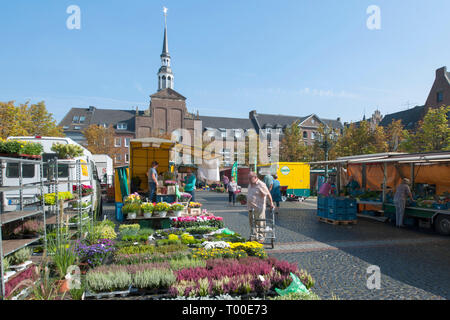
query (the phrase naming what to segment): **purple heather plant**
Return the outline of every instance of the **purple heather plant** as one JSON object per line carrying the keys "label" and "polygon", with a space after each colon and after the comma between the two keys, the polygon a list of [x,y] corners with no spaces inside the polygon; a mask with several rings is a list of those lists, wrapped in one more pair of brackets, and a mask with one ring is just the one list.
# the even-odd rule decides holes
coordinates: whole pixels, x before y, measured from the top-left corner
{"label": "purple heather plant", "polygon": [[75,252],[76,252],[81,262],[87,262],[90,267],[94,267],[102,265],[105,261],[115,250],[114,241],[107,239],[100,239],[97,243],[89,245],[85,244],[78,240],[75,247]]}

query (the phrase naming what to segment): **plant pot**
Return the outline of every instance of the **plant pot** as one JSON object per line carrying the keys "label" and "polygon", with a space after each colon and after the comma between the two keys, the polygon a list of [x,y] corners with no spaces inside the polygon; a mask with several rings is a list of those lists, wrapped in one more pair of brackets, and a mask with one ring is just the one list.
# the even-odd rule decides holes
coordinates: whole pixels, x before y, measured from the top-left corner
{"label": "plant pot", "polygon": [[143,216],[145,217],[143,218],[151,218],[152,216],[152,212],[144,212]]}
{"label": "plant pot", "polygon": [[175,191],[175,186],[173,185],[165,187],[167,188],[167,195],[171,195],[175,194],[176,190]]}
{"label": "plant pot", "polygon": [[11,264],[10,269],[14,269],[17,273],[18,272],[22,271],[26,269],[28,265],[32,264],[32,261],[28,260],[21,264],[17,265],[12,265]]}
{"label": "plant pot", "polygon": [[69,281],[66,279],[62,280],[59,280],[58,283],[58,292],[60,293],[64,293],[70,291],[69,285]]}
{"label": "plant pot", "polygon": [[184,210],[179,210],[177,211],[172,211],[170,215],[172,217],[181,217],[184,212]]}
{"label": "plant pot", "polygon": [[153,214],[153,216],[158,217],[166,217],[167,213],[167,211],[155,211]]}
{"label": "plant pot", "polygon": [[137,215],[137,213],[135,212],[129,212],[127,215],[127,219],[136,219]]}
{"label": "plant pot", "polygon": [[189,211],[190,215],[200,215],[201,213],[201,208],[189,208]]}

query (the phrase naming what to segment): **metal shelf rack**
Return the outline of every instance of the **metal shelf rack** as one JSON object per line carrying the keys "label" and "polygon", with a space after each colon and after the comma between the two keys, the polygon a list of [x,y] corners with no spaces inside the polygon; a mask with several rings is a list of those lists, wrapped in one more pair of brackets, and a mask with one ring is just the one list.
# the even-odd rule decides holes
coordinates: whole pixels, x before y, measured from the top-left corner
{"label": "metal shelf rack", "polygon": [[[19,158],[0,157],[0,263],[1,261],[0,274],[1,280],[0,284],[1,288],[1,297],[5,297],[5,286],[4,258],[9,255],[25,247],[42,239],[42,236],[30,239],[25,239],[3,240],[2,227],[7,224],[35,216],[41,215],[43,219],[44,231],[43,240],[44,238],[44,246],[46,249],[46,216],[44,206],[44,202],[43,163],[42,159],[38,160]],[[18,173],[19,185],[15,186],[5,186],[3,172],[4,166],[9,163],[14,163],[18,164]],[[36,206],[36,210],[25,210],[26,204],[24,203],[23,190],[32,188],[38,189],[40,193],[40,201],[34,202]],[[4,193],[8,191],[19,191],[19,210],[13,211],[4,211],[5,204],[4,202],[5,198]],[[28,183],[23,183],[23,164],[28,164],[37,165],[39,169],[39,173],[38,182]]]}

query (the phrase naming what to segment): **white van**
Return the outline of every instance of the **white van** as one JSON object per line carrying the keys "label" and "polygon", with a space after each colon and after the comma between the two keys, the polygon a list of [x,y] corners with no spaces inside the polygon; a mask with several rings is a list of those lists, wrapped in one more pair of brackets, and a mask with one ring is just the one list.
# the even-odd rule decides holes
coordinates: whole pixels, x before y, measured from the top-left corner
{"label": "white van", "polygon": [[113,178],[114,172],[113,163],[113,159],[109,156],[105,154],[95,154],[92,156],[96,166],[97,170],[98,177],[100,178],[102,184],[111,185],[113,184]]}
{"label": "white van", "polygon": [[[40,143],[43,147],[43,173],[45,183],[48,173],[48,161],[54,159],[57,155],[50,149],[54,143],[67,144],[74,144],[83,148],[83,155],[74,159],[66,160],[58,159],[58,178],[61,183],[58,184],[58,192],[73,191],[73,186],[76,185],[77,177],[76,161],[81,160],[81,184],[92,185],[93,189],[93,197],[94,213],[101,209],[100,187],[95,163],[92,159],[92,154],[85,148],[69,138],[63,137],[26,137],[23,136],[19,137],[8,137],[7,140],[18,140],[36,143]],[[4,163],[2,168],[3,186],[19,186],[19,172],[17,163]],[[4,211],[14,211],[19,210],[19,204],[20,200],[19,191],[7,191],[3,193]],[[35,183],[39,183],[39,165],[27,164],[23,164],[23,184]],[[34,188],[24,188],[23,195],[24,204],[36,203],[37,197],[40,193],[40,187]],[[44,194],[49,192],[48,187],[44,187]]]}

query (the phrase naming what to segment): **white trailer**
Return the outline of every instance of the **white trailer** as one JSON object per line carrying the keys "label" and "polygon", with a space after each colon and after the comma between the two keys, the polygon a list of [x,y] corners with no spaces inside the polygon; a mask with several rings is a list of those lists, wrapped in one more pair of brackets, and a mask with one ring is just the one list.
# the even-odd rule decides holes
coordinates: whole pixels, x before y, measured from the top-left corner
{"label": "white trailer", "polygon": [[[78,145],[83,148],[83,155],[74,159],[58,160],[58,176],[61,181],[69,181],[66,183],[61,183],[58,187],[59,192],[69,191],[73,192],[72,188],[77,178],[77,174],[76,164],[79,159],[81,163],[81,183],[87,185],[92,185],[93,189],[93,200],[94,210],[101,209],[100,188],[95,162],[93,161],[91,152],[71,139],[64,137],[42,137],[38,136],[34,137],[8,137],[7,140],[16,140],[39,143],[43,146],[44,178],[45,182],[48,172],[48,161],[55,158],[56,154],[50,149],[54,143]],[[4,164],[2,168],[3,186],[19,186],[19,172],[17,164],[11,163]],[[23,164],[23,184],[35,183],[40,182],[39,165],[29,164]],[[13,211],[18,210],[20,197],[18,191],[8,191],[3,193],[4,211]],[[37,186],[36,189],[32,188],[25,189],[23,195],[23,203],[36,203],[39,191]],[[48,193],[45,189],[43,193]]]}
{"label": "white trailer", "polygon": [[113,159],[107,155],[105,154],[95,154],[91,156],[93,157],[92,158],[95,163],[97,170],[98,176],[102,184],[112,185],[113,183],[114,168],[113,167]]}

